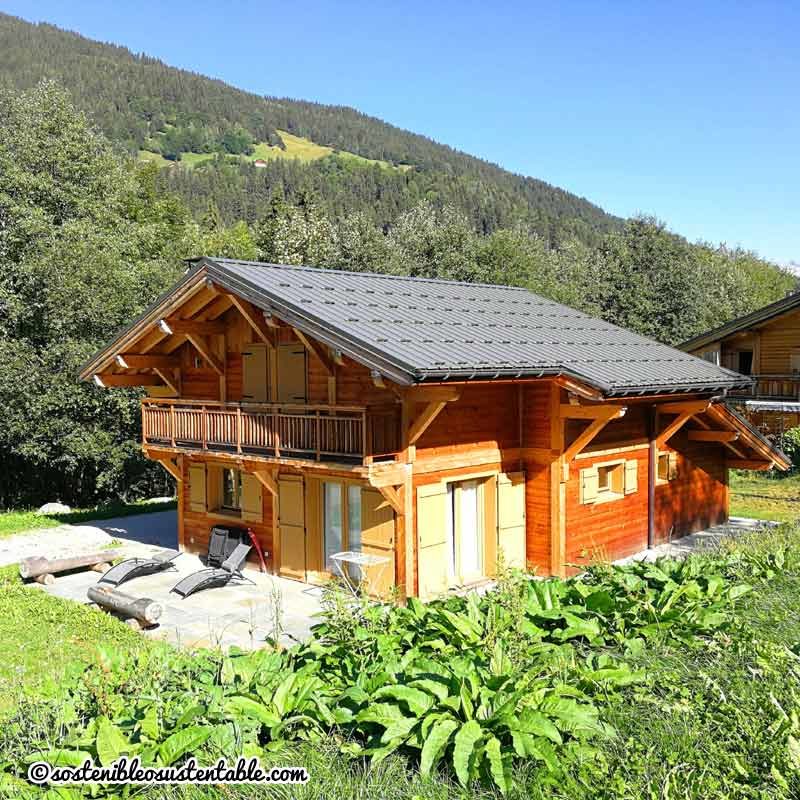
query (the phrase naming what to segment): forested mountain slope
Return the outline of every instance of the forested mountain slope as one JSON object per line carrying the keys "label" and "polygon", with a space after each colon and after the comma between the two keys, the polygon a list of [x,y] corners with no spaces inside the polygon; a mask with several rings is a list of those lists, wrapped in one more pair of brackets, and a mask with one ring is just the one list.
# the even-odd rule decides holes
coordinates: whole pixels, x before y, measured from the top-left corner
{"label": "forested mountain slope", "polygon": [[[464,212],[480,234],[523,222],[553,245],[572,237],[595,245],[604,233],[620,228],[620,221],[584,199],[533,178],[521,176],[349,108],[274,97],[260,97],[117,46],[96,42],[46,24],[34,24],[0,13],[0,84],[17,91],[35,86],[42,78],[51,78],[68,88],[77,106],[86,112],[107,136],[133,153],[142,152],[177,165],[165,170],[167,184],[182,195],[196,213],[204,213],[212,198],[227,223],[242,218],[252,222],[262,216],[274,188],[280,185],[288,202],[297,201],[310,190],[333,216],[364,210],[378,225],[389,225],[397,216],[425,199],[440,207],[449,204]],[[331,155],[311,161],[273,159],[256,168],[253,157],[262,148],[287,146],[278,130],[332,148]],[[348,153],[385,164],[353,159]],[[195,154],[213,155],[200,161]]]}

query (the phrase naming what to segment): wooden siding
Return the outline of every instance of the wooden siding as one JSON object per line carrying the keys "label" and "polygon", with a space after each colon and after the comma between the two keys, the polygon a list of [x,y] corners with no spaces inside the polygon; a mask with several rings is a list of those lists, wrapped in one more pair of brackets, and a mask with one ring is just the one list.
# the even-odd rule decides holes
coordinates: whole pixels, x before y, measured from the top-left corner
{"label": "wooden siding", "polygon": [[[228,525],[253,529],[265,553],[268,571],[274,571],[273,525],[272,514],[272,494],[264,488],[262,492],[262,522],[244,522],[238,518],[217,514],[192,511],[190,501],[189,466],[194,463],[221,463],[208,459],[195,459],[185,458],[183,466],[183,489],[182,518],[179,522],[179,543],[182,549],[188,552],[200,555],[207,553],[211,528],[217,525]],[[257,568],[259,563],[257,555],[253,550],[248,557],[249,564]]]}
{"label": "wooden siding", "polygon": [[682,433],[675,436],[669,447],[663,449],[677,452],[677,476],[670,482],[656,484],[656,543],[661,543],[728,521],[728,478],[724,452],[720,446],[691,442]]}
{"label": "wooden siding", "polygon": [[[566,560],[568,564],[584,564],[592,561],[623,558],[647,547],[648,512],[647,489],[648,447],[644,446],[617,456],[602,455],[576,460],[571,466],[566,495]],[[580,503],[580,470],[601,463],[618,459],[637,460],[638,491],[612,500],[585,504]],[[623,440],[619,445],[624,446],[628,442]]]}

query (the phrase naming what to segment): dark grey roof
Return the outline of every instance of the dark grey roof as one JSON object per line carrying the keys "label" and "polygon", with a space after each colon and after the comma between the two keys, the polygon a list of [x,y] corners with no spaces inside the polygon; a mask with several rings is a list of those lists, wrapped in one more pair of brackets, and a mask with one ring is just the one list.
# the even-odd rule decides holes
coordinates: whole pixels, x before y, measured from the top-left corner
{"label": "dark grey roof", "polygon": [[339,349],[393,379],[405,383],[436,380],[555,375],[572,376],[608,394],[685,391],[714,391],[751,384],[751,379],[518,288],[307,267],[268,264],[217,258],[194,260],[195,269],[206,268],[211,279],[303,329],[326,344]]}
{"label": "dark grey roof", "polygon": [[688,351],[696,350],[708,344],[713,343],[730,335],[767,321],[781,314],[796,309],[800,304],[800,291],[798,291],[745,315],[730,321],[721,326],[701,334],[679,345],[680,349]]}

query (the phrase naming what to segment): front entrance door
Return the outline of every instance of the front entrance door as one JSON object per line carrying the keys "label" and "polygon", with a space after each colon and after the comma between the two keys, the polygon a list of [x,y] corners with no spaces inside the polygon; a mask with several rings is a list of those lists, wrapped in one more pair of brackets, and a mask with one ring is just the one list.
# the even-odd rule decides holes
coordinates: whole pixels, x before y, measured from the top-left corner
{"label": "front entrance door", "polygon": [[280,565],[279,571],[282,576],[306,581],[306,542],[304,482],[302,476],[286,475],[279,478],[279,506]]}
{"label": "front entrance door", "polygon": [[447,495],[448,573],[449,585],[454,586],[462,586],[477,581],[485,575],[483,560],[485,539],[484,532],[485,527],[483,507],[483,486],[481,482],[474,480],[447,484]]}

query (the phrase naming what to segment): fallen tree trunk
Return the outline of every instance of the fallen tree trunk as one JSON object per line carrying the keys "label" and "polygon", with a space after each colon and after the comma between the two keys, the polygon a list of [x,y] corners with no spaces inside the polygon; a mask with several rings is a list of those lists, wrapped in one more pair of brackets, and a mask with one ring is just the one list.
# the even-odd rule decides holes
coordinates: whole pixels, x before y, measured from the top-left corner
{"label": "fallen tree trunk", "polygon": [[41,575],[58,573],[111,561],[122,556],[122,550],[105,550],[98,552],[57,559],[49,559],[42,557],[32,557],[24,559],[19,563],[19,575],[24,579],[34,578]]}
{"label": "fallen tree trunk", "polygon": [[150,598],[136,598],[118,591],[109,587],[93,586],[87,590],[87,596],[91,601],[104,608],[112,611],[127,619],[132,618],[144,624],[149,625],[155,624],[163,612],[163,606]]}

